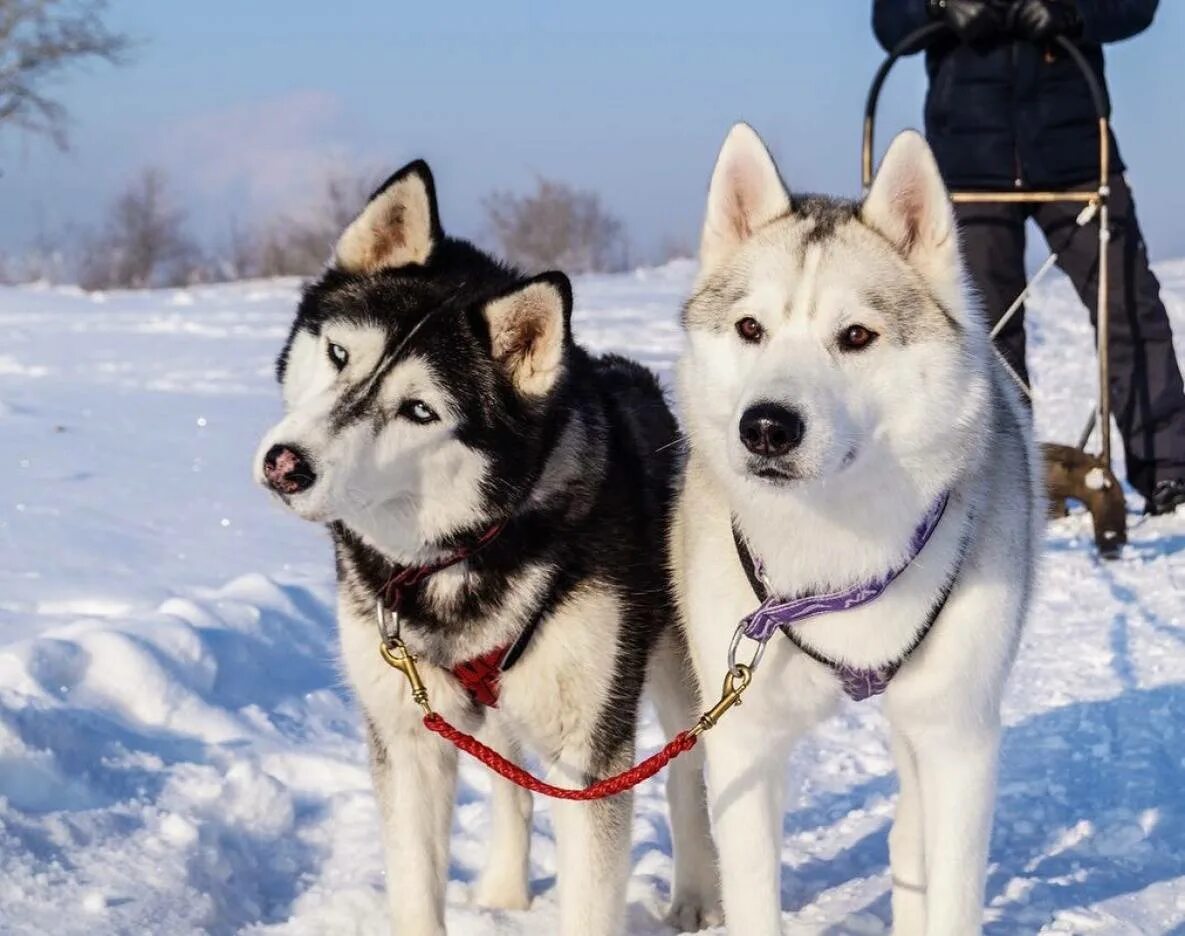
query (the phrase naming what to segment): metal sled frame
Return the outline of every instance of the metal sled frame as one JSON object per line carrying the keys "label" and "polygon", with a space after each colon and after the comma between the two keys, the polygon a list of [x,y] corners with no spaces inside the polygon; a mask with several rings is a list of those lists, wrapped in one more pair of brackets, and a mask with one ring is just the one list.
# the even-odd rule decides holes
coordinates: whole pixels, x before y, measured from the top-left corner
{"label": "metal sled frame", "polygon": [[[1098,462],[1109,474],[1112,461],[1110,432],[1111,416],[1110,398],[1108,273],[1110,146],[1110,99],[1079,48],[1063,35],[1052,40],[1078,67],[1086,83],[1096,111],[1099,136],[1099,177],[1095,190],[1050,190],[952,191],[949,196],[956,204],[1060,202],[1084,204],[1076,223],[1082,227],[1098,218],[1097,364],[1098,398],[1079,440],[1077,448],[1085,452],[1095,427],[1100,428]],[[881,91],[890,71],[900,58],[921,50],[929,40],[947,31],[945,23],[933,22],[914,31],[893,49],[877,70],[869,90],[864,111],[861,174],[863,191],[867,195],[873,180],[873,142],[876,112]],[[992,333],[993,338],[1021,306],[1035,284],[1053,266],[1058,254],[1052,253],[997,323]],[[1030,389],[1016,377],[1027,395]]]}

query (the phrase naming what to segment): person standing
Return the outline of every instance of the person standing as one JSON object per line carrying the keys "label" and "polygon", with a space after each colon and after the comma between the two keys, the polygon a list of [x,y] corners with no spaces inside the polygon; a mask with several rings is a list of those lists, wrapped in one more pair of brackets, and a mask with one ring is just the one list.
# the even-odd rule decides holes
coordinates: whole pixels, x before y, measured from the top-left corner
{"label": "person standing", "polygon": [[[1133,37],[1151,25],[1159,0],[873,0],[873,29],[880,44],[889,52],[920,27],[938,20],[950,27],[925,47],[929,84],[925,106],[926,135],[950,188],[984,190],[1095,189],[1099,175],[1098,119],[1088,87],[1076,64],[1053,41],[1061,35],[1075,41],[1101,84],[1105,85],[1103,45]],[[1144,496],[1146,513],[1167,514],[1185,502],[1185,391],[1158,282],[1151,270],[1114,134],[1111,138],[1109,281],[1111,405],[1124,442],[1127,479]],[[1025,220],[1034,218],[1095,322],[1097,301],[1098,228],[1076,224],[1081,203],[964,204],[957,206],[965,261],[994,326],[1024,287]],[[1027,383],[1023,306],[998,334],[997,345],[1007,361]]]}

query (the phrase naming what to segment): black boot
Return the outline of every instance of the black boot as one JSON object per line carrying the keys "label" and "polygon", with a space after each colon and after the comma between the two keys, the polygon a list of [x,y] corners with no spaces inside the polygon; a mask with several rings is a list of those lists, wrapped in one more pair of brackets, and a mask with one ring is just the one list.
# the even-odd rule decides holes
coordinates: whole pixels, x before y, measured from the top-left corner
{"label": "black boot", "polygon": [[1145,513],[1154,516],[1173,513],[1177,507],[1185,503],[1185,479],[1172,479],[1170,480],[1163,480],[1157,483],[1150,497],[1146,500]]}

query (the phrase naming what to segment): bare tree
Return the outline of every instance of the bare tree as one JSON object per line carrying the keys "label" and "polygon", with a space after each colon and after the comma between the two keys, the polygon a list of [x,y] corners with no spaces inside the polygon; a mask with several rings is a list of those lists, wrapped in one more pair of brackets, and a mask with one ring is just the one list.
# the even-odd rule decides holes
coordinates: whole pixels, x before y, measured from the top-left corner
{"label": "bare tree", "polygon": [[238,258],[235,265],[251,271],[247,276],[313,276],[323,268],[339,236],[361,210],[376,185],[371,174],[348,175],[337,173],[326,178],[319,200],[294,215],[284,214],[265,223],[254,235],[239,233],[236,245],[233,232],[231,250]]}
{"label": "bare tree", "polygon": [[66,145],[67,114],[63,105],[50,94],[48,87],[63,71],[88,59],[119,63],[128,51],[130,42],[127,36],[114,32],[103,22],[106,0],[0,0],[0,129],[6,124],[49,137],[62,148]]}
{"label": "bare tree", "polygon": [[158,169],[149,168],[144,170],[113,203],[107,221],[99,231],[84,238],[79,267],[79,282],[85,289],[141,288],[182,284],[191,281],[200,265],[200,252],[186,234],[184,213],[176,207],[169,193],[164,173]]}
{"label": "bare tree", "polygon": [[535,191],[522,195],[497,191],[485,200],[484,205],[489,225],[502,253],[510,262],[531,272],[554,268],[576,274],[588,272],[620,270],[626,266],[628,250],[621,223],[602,206],[599,195],[575,189],[563,183],[537,176]]}

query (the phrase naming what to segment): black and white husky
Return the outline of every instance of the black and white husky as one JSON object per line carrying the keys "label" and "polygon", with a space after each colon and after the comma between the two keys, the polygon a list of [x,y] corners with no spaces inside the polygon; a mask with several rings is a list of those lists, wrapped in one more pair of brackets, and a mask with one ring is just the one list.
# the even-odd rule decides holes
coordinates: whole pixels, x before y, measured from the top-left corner
{"label": "black and white husky", "polygon": [[687,338],[678,380],[692,450],[671,536],[678,595],[702,689],[712,694],[729,665],[761,656],[743,704],[705,736],[715,836],[720,850],[726,923],[734,936],[769,936],[780,932],[779,884],[784,768],[788,747],[848,696],[858,699],[882,693],[901,787],[890,843],[894,932],[948,936],[979,932],[1000,729],[1000,701],[1029,599],[1043,516],[1027,416],[991,350],[986,331],[965,289],[954,218],[933,157],[921,136],[906,132],[893,141],[867,199],[860,203],[789,195],[767,150],[752,129],[738,124],[725,143],[713,173],[701,246],[702,268],[683,315]]}
{"label": "black and white husky", "polygon": [[[554,784],[577,788],[631,765],[642,686],[652,689],[661,720],[672,731],[692,723],[697,705],[673,608],[663,546],[673,498],[675,424],[653,375],[620,357],[592,358],[572,342],[570,285],[559,272],[527,279],[441,231],[431,173],[417,161],[390,178],[342,235],[327,271],[306,291],[277,366],[287,414],[263,439],[256,460],[256,477],[302,518],[328,524],[337,552],[341,657],[367,721],[374,781],[382,815],[391,916],[400,936],[437,936],[445,932],[444,898],[457,764],[455,749],[425,729],[404,678],[381,660],[375,610],[397,626],[414,655],[437,712],[513,757],[523,744],[539,756]],[[631,797],[624,795],[593,804],[555,803],[561,932],[567,936],[607,936],[621,932],[630,859]],[[676,867],[671,919],[687,931],[718,918],[716,875],[699,764],[693,752],[671,767],[670,792]],[[475,889],[476,902],[493,908],[526,908],[531,796],[495,780],[489,865]]]}

